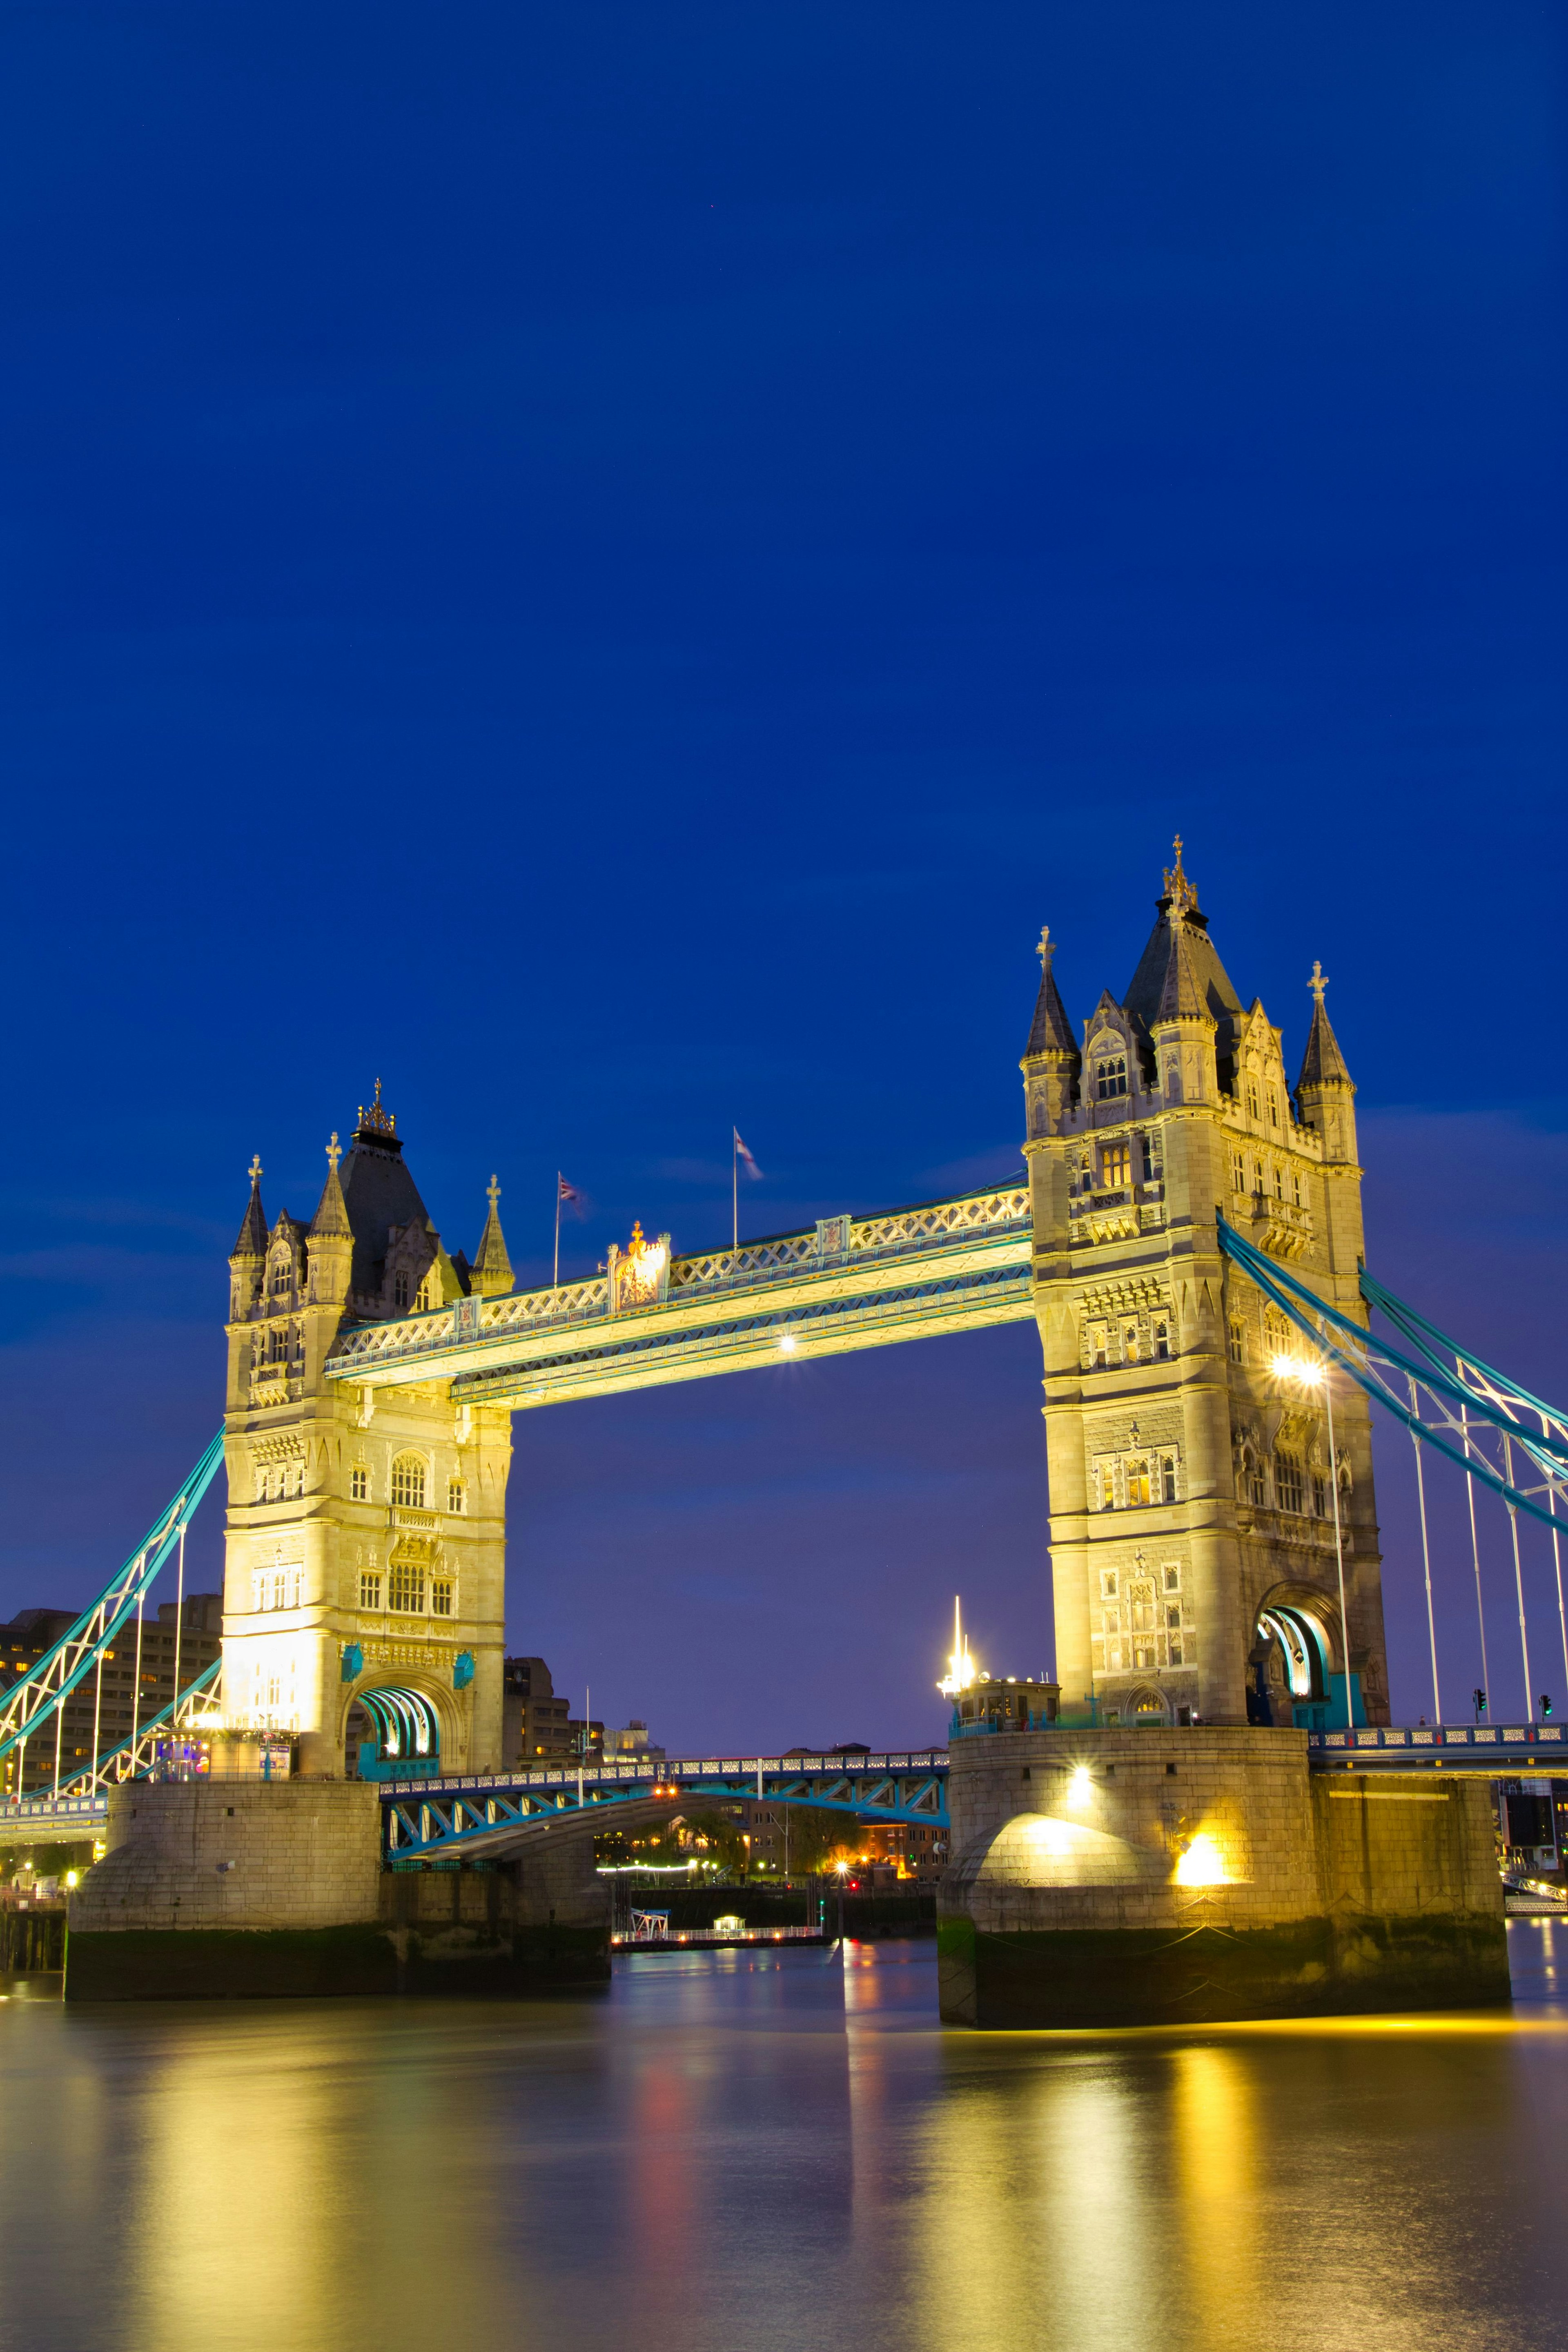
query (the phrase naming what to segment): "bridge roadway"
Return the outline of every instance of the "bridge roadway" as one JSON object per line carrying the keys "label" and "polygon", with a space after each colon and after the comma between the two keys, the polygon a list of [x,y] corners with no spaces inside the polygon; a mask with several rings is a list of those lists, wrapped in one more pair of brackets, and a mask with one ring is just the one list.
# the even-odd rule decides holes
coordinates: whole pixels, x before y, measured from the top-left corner
{"label": "bridge roadway", "polygon": [[613,1253],[597,1278],[492,1298],[463,1297],[434,1310],[342,1331],[325,1365],[328,1378],[366,1390],[434,1381],[449,1381],[454,1403],[501,1403],[515,1410],[1031,1318],[1033,1241],[1028,1189],[1021,1177],[1011,1184],[859,1219],[847,1214],[819,1220],[812,1229],[671,1259],[665,1235],[639,1258]]}
{"label": "bridge roadway", "polygon": [[[723,1800],[763,1798],[821,1806],[856,1817],[948,1826],[945,1748],[862,1757],[740,1758],[622,1762],[581,1773],[572,1767],[520,1773],[390,1780],[382,1788],[390,1856],[491,1851],[578,1811],[637,1801],[642,1811],[668,1810],[668,1799],[652,1797],[654,1787]],[[1485,1725],[1310,1733],[1308,1764],[1313,1771],[1387,1777],[1429,1770],[1488,1779],[1568,1777],[1568,1725]],[[82,1842],[101,1831],[107,1820],[107,1795],[0,1801],[0,1843]]]}

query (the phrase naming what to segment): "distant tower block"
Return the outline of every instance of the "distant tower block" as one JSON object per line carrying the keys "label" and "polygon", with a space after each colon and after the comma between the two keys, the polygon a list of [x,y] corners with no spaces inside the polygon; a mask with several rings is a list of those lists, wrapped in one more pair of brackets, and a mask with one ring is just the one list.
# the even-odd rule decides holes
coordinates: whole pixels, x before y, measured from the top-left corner
{"label": "distant tower block", "polygon": [[[456,1406],[443,1380],[378,1391],[325,1380],[322,1367],[341,1327],[448,1310],[462,1298],[501,1296],[512,1286],[493,1178],[478,1265],[447,1255],[426,1212],[378,1084],[344,1156],[331,1137],[327,1181],[310,1224],[283,1213],[269,1226],[261,1204],[259,1160],[252,1162],[250,1199],[231,1258],[226,1429],[228,1490],[224,1632],[224,1714],[233,1727],[297,1734],[304,1772],[336,1776],[357,1768],[359,1741],[383,1723],[409,1723],[448,1769],[487,1770],[501,1764],[506,1488],[511,1452],[510,1407]],[[361,1703],[376,1690],[405,1695],[376,1708]]]}
{"label": "distant tower block", "polygon": [[[1076,1036],[1055,977],[1053,942],[1042,933],[1040,989],[1023,1066],[1035,1243],[1035,1297],[1044,1360],[1058,1664],[1064,1714],[1093,1696],[1100,1722],[1320,1722],[1343,1697],[1332,1496],[1323,1403],[1271,1370],[1308,1347],[1218,1254],[1215,1210],[1345,1314],[1365,1320],[1357,1282],[1363,1235],[1352,1084],[1326,1013],[1321,968],[1314,966],[1309,1039],[1293,1099],[1277,1031],[1257,999],[1244,1011],[1210,939],[1177,843],[1153,929],[1124,999],[1105,992]],[[1334,1402],[1352,1672],[1369,1722],[1387,1721],[1387,1681],[1368,1407],[1342,1383]]]}

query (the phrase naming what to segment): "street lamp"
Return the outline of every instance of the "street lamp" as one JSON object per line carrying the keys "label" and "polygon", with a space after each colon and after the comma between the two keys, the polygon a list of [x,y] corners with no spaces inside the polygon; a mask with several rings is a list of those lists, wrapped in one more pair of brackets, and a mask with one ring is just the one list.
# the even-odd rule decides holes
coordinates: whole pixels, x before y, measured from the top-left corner
{"label": "street lamp", "polygon": [[835,1865],[837,1880],[837,1910],[838,1941],[841,1958],[843,1954],[845,1935],[845,1884],[849,1865],[847,1859],[840,1857]]}
{"label": "street lamp", "polygon": [[1339,1601],[1341,1617],[1344,1695],[1348,1730],[1353,1723],[1352,1673],[1344,1576],[1342,1536],[1337,1458],[1329,1362],[1325,1355],[1315,1364],[1280,1353],[1274,1358],[1271,1368],[1275,1376],[1310,1390],[1321,1389],[1325,1398],[1330,1452]]}

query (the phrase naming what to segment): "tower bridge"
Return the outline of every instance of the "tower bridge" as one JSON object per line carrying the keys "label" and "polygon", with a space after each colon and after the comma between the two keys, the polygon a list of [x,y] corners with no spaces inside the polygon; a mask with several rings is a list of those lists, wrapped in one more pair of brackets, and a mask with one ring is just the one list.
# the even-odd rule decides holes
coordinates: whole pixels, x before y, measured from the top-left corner
{"label": "tower bridge", "polygon": [[[137,1796],[161,1738],[133,1738],[57,1794],[77,1805],[106,1789],[111,1853],[81,1890],[72,1932],[105,1950],[212,1869],[184,1924],[298,1927],[268,1843],[291,1805],[336,1870],[340,1916],[374,1819],[397,1854],[504,1849],[523,1871],[511,1931],[556,1954],[562,1920],[594,1901],[562,1858],[605,1808],[670,1801],[639,1780],[540,1782],[501,1754],[506,1517],[512,1412],[1032,1318],[1041,1341],[1060,1718],[994,1738],[960,1722],[949,1758],[876,1759],[877,1790],[782,1759],[703,1759],[668,1769],[693,1789],[793,1771],[802,1803],[952,1812],[953,1934],[943,2013],[996,2022],[1082,2021],[1160,2010],[1146,1983],[1119,2010],[1087,1961],[1070,1996],[1027,1953],[1030,1936],[1078,1921],[1113,1974],[1127,1960],[1131,1902],[1164,1953],[1191,1911],[1263,1958],[1255,1980],[1218,1947],[1180,2000],[1258,2015],[1275,2003],[1357,2007],[1363,1979],[1424,2000],[1495,1997],[1500,1913],[1476,1776],[1544,1757],[1551,1732],[1532,1717],[1490,1738],[1443,1731],[1427,1746],[1390,1722],[1370,1419],[1373,1401],[1521,1516],[1568,1526],[1568,1422],[1382,1291],[1364,1269],[1353,1088],[1314,967],[1305,1049],[1292,1085],[1280,1029],[1232,986],[1177,845],[1133,979],[1075,1026],[1066,1012],[1048,930],[1023,1060],[1022,1175],[961,1195],[687,1255],[638,1228],[592,1278],[517,1291],[494,1182],[475,1259],[442,1245],[377,1083],[309,1219],[265,1213],[258,1157],[230,1267],[224,1454],[228,1491],[221,1689],[184,1695],[161,1741],[199,1729],[236,1758],[284,1747],[297,1777],[219,1808],[220,1785],[189,1794],[206,1829],[188,1830],[177,1788]],[[124,1622],[189,1517],[190,1487],[61,1645],[0,1705],[0,1755],[39,1730]],[[1395,1920],[1375,1967],[1340,1917]],[[254,1893],[223,1846],[243,1814],[258,1864]],[[1263,1815],[1291,1824],[1276,1864],[1254,1828]],[[1433,1616],[1433,1716],[1442,1719]]]}

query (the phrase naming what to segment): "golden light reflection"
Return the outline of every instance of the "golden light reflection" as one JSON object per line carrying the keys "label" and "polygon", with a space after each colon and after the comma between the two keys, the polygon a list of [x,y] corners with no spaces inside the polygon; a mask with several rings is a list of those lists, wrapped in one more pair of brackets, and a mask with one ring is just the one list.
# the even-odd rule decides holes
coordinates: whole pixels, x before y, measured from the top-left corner
{"label": "golden light reflection", "polygon": [[1213,2046],[1183,2049],[1173,2053],[1173,2090],[1172,2119],[1173,2164],[1180,2189],[1179,2209],[1191,2284],[1190,2305],[1215,2324],[1219,2341],[1234,2341],[1221,2316],[1253,2312],[1265,2287],[1257,2274],[1256,2233],[1249,2220],[1258,2194],[1257,2086],[1248,2060],[1237,2051]]}

